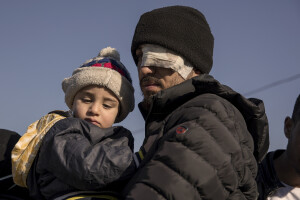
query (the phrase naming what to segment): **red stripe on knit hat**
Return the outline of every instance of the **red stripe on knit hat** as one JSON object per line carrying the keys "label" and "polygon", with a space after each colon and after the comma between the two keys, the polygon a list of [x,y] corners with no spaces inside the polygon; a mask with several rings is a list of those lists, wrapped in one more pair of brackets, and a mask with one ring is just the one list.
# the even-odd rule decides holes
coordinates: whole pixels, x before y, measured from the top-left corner
{"label": "red stripe on knit hat", "polygon": [[121,75],[125,76],[125,74],[122,70],[111,63],[96,63],[91,66],[92,67],[100,67],[109,68],[114,70],[120,73]]}

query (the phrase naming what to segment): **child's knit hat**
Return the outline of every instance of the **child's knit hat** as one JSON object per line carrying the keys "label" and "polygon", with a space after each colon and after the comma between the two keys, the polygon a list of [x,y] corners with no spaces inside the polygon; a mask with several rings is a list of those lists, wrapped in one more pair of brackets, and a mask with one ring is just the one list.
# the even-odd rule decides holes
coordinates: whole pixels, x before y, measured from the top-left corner
{"label": "child's knit hat", "polygon": [[98,56],[88,60],[73,72],[72,76],[63,80],[62,84],[62,88],[65,94],[65,101],[68,107],[72,109],[74,98],[78,91],[83,88],[90,85],[96,85],[105,87],[111,90],[115,94],[118,99],[120,103],[120,110],[115,122],[121,122],[127,116],[129,112],[133,111],[135,103],[134,98],[134,89],[132,85],[132,81],[129,73],[124,65],[120,61],[120,54],[115,48],[107,47],[102,49],[98,55]]}

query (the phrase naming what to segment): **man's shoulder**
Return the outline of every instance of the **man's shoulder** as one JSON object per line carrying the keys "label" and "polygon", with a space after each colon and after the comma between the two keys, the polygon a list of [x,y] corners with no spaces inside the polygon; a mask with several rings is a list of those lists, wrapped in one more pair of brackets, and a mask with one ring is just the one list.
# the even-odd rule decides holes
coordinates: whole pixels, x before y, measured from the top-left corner
{"label": "man's shoulder", "polygon": [[260,194],[259,199],[265,199],[265,197],[269,194],[273,192],[278,188],[283,187],[282,183],[281,182],[278,177],[274,167],[274,163],[273,160],[282,154],[285,150],[279,150],[271,151],[267,153],[267,154],[261,163],[259,164],[258,173],[256,180],[258,187],[259,192]]}
{"label": "man's shoulder", "polygon": [[278,149],[278,150],[268,152],[264,159],[263,159],[261,163],[259,163],[259,171],[258,173],[264,176],[264,177],[266,176],[269,180],[271,176],[273,180],[277,179],[276,170],[275,172],[274,164],[274,160],[276,159],[286,151],[282,149]]}
{"label": "man's shoulder", "polygon": [[283,149],[276,149],[278,150],[271,151],[267,153],[267,154],[261,163],[261,165],[266,165],[267,163],[271,163],[273,166],[273,161],[285,152],[285,150]]}
{"label": "man's shoulder", "polygon": [[200,94],[189,100],[182,105],[182,107],[186,108],[187,107],[197,107],[207,109],[212,112],[218,113],[221,112],[228,112],[236,109],[236,108],[231,102],[226,99],[222,97],[217,94],[211,93],[202,93],[204,94]]}

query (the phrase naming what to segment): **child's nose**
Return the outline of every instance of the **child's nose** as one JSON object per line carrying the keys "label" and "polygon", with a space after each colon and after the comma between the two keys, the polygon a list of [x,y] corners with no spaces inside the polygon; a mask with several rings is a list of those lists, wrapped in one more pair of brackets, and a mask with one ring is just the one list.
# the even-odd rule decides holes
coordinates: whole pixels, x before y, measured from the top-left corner
{"label": "child's nose", "polygon": [[156,70],[156,67],[150,66],[142,66],[139,68],[139,72],[142,73],[140,74],[144,76],[145,75],[151,74],[155,74]]}
{"label": "child's nose", "polygon": [[92,105],[91,103],[90,109],[89,109],[91,113],[95,114],[96,115],[100,115],[101,108],[99,104],[95,103],[93,103]]}

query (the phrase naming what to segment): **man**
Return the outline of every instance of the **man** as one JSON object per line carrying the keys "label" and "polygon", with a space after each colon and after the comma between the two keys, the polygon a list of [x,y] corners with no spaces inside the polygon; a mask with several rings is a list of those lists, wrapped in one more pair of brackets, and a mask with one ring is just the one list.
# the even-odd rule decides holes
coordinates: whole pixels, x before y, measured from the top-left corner
{"label": "man", "polygon": [[255,179],[257,171],[257,162],[263,158],[268,148],[268,124],[262,101],[256,99],[248,100],[228,87],[221,84],[208,74],[212,66],[213,45],[214,39],[204,15],[195,9],[183,6],[172,6],[153,10],[142,15],[137,25],[133,38],[131,49],[134,60],[137,65],[140,82],[140,86],[145,99],[139,105],[140,110],[145,119],[145,139],[136,159],[140,161],[138,170],[122,193],[126,199],[141,199],[145,200],[164,199],[213,199],[217,200],[228,199],[256,199],[258,195]]}
{"label": "man", "polygon": [[12,175],[11,156],[11,152],[13,148],[20,138],[20,136],[18,133],[5,129],[0,129],[0,199],[13,200],[18,200],[29,199],[29,194],[27,189],[17,186],[13,181]]}
{"label": "man", "polygon": [[259,170],[257,180],[260,195],[259,199],[263,200],[268,199],[268,200],[291,199],[300,199],[300,94],[296,101],[293,112],[292,118],[286,116],[284,123],[284,129],[285,135],[288,140],[288,144],[286,150],[278,150],[268,153],[266,157],[263,161],[259,166]]}

